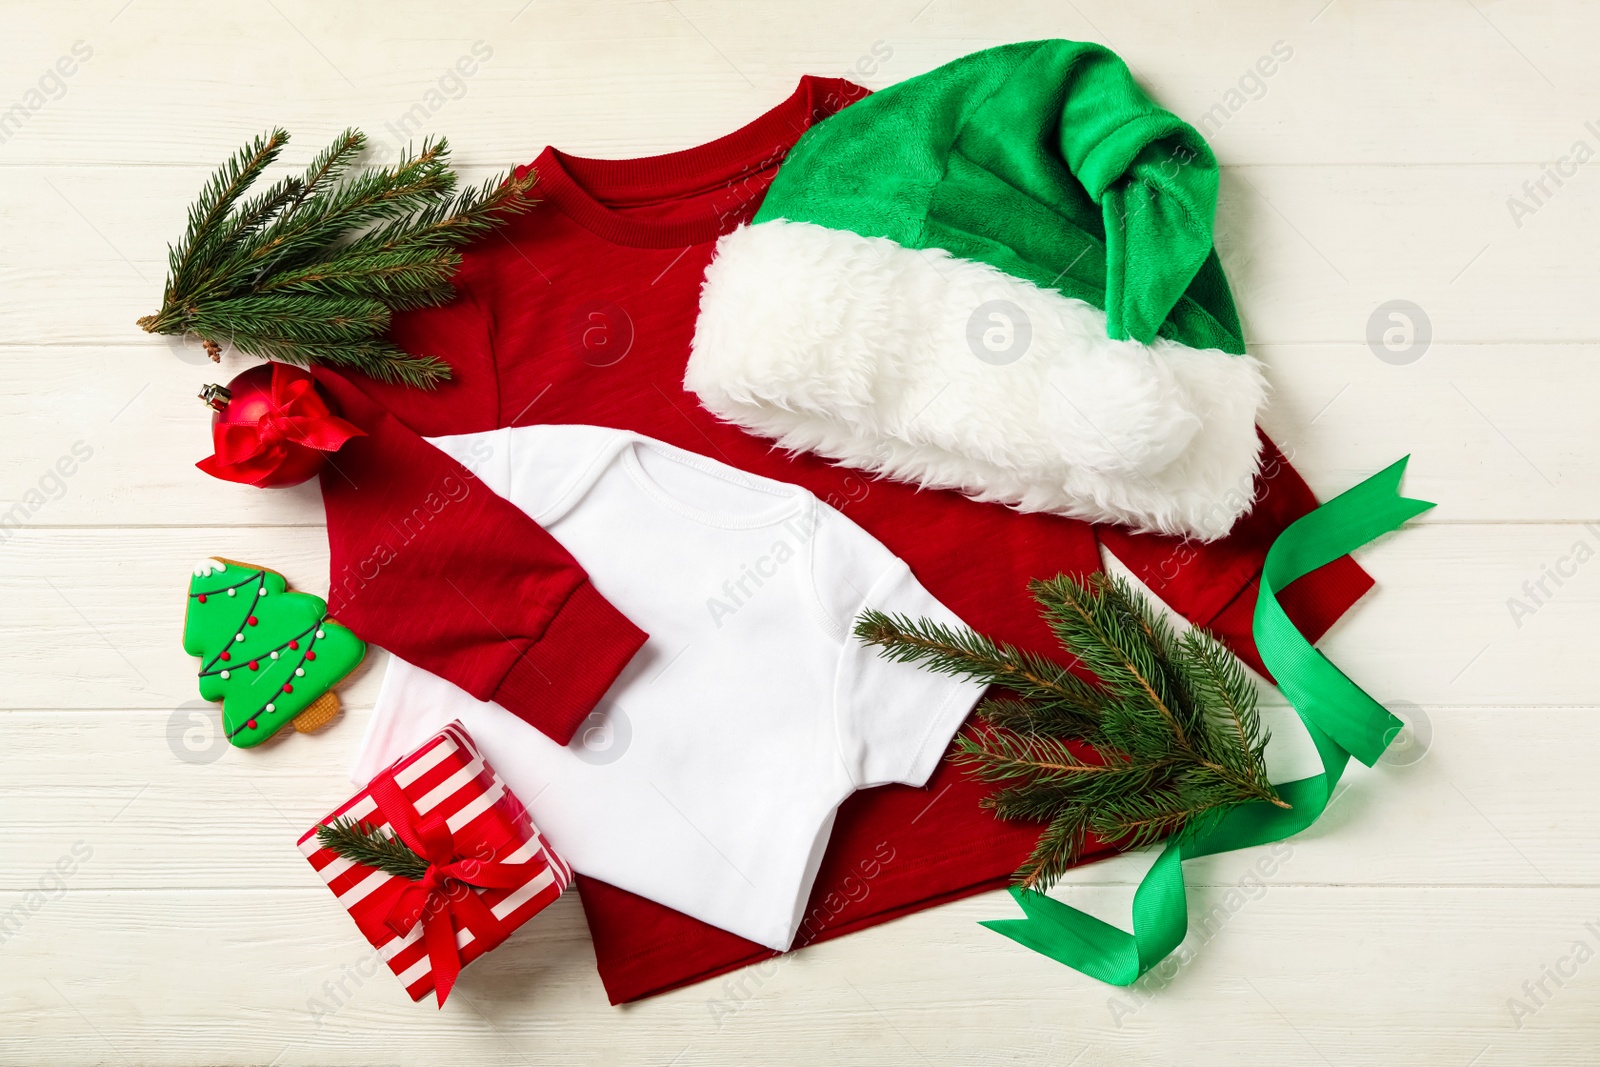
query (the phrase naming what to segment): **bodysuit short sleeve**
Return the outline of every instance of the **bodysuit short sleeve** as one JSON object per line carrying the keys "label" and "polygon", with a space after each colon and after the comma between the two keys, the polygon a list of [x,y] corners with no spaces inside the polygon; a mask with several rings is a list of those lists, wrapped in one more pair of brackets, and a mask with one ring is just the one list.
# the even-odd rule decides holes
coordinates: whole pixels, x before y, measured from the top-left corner
{"label": "bodysuit short sleeve", "polygon": [[825,612],[837,622],[842,644],[834,688],[836,728],[841,759],[857,789],[896,782],[921,787],[932,774],[951,739],[986,689],[982,684],[938,673],[919,665],[893,662],[852,633],[860,613],[869,610],[938,622],[962,630],[965,623],[927,591],[904,563],[844,516],[825,508],[818,527],[813,566]]}

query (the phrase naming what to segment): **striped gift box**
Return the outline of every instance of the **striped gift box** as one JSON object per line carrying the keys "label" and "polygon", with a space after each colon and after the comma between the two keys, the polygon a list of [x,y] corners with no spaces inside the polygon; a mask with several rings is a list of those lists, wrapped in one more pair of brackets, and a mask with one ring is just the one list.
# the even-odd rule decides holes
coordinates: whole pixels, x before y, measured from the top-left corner
{"label": "striped gift box", "polygon": [[[517,887],[473,889],[508,928],[516,928],[554,901],[572,883],[572,870],[543,839],[521,803],[481,755],[460,721],[454,722],[392,767],[397,784],[422,817],[436,811],[444,817],[460,853],[504,863],[533,862],[534,877]],[[346,859],[319,844],[312,827],[298,841],[301,850],[416,1002],[434,991],[431,962],[425,948],[421,922],[400,938],[385,922],[390,907],[407,881]],[[349,816],[375,828],[391,829],[365,788],[316,825]],[[468,929],[457,929],[456,940],[463,967],[486,951]]]}

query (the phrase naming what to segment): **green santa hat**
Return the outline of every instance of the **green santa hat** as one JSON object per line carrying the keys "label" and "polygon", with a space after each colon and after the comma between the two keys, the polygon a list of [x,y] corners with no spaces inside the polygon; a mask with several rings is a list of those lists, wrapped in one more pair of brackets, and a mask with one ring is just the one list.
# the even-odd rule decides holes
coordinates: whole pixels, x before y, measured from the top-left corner
{"label": "green santa hat", "polygon": [[791,150],[753,222],[723,237],[707,273],[686,384],[717,415],[795,449],[813,451],[853,466],[1018,507],[1205,539],[1220,538],[1249,507],[1261,447],[1254,422],[1267,390],[1257,361],[1245,354],[1240,323],[1211,238],[1219,177],[1216,161],[1198,132],[1148,99],[1119,58],[1098,45],[1056,40],[1009,45],[976,53],[880,92],[815,125]]}

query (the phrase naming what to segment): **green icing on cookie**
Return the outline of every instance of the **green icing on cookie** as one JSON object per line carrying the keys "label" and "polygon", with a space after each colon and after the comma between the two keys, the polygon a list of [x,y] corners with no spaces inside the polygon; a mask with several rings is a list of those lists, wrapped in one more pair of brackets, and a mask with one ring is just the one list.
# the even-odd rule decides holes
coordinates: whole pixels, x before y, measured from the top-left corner
{"label": "green icing on cookie", "polygon": [[249,748],[267,739],[350,673],[364,659],[365,644],[345,627],[328,619],[326,602],[311,594],[288,591],[283,577],[272,570],[210,558],[197,566],[190,582],[183,638],[185,651],[200,658],[199,691],[202,698],[223,703],[223,728],[230,743]]}

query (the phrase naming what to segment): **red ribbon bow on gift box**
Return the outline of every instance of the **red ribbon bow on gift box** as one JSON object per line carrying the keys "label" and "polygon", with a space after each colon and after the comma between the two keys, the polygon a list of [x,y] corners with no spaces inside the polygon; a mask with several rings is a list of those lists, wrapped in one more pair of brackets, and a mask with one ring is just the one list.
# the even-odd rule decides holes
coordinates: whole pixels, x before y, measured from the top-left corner
{"label": "red ribbon bow on gift box", "polygon": [[[232,382],[229,391],[217,391],[228,398],[220,407],[213,424],[214,454],[196,463],[201,470],[219,479],[264,487],[294,484],[312,476],[328,454],[338,450],[349,438],[366,435],[361,429],[334,414],[309,373],[300,368],[276,362],[246,371]],[[270,384],[261,380],[270,376]]]}
{"label": "red ribbon bow on gift box", "polygon": [[470,930],[486,952],[502,942],[511,932],[472,888],[516,888],[538,873],[539,863],[508,863],[460,853],[444,818],[435,813],[422,817],[388,770],[370,782],[369,791],[380,813],[403,843],[430,862],[424,878],[405,884],[390,909],[385,922],[397,935],[406,936],[420,921],[439,1006],[443,1005],[462,969],[456,930]]}

